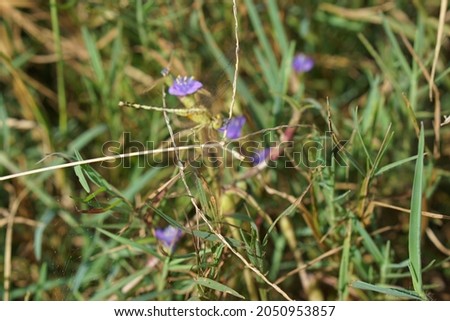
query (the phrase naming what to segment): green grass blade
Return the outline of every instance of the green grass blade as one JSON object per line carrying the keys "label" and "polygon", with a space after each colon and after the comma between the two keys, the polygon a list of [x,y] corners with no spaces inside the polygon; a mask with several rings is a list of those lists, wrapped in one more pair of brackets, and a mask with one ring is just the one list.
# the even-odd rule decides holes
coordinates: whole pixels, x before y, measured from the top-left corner
{"label": "green grass blade", "polygon": [[356,281],[351,284],[352,287],[364,290],[372,291],[401,298],[416,300],[421,300],[421,297],[417,296],[417,294],[411,291],[399,288],[395,288],[379,285],[374,285],[364,282],[360,281]]}
{"label": "green grass blade", "polygon": [[248,11],[248,14],[253,26],[257,36],[258,40],[261,45],[265,55],[268,62],[268,66],[275,68],[278,64],[274,53],[271,46],[263,25],[261,18],[255,5],[252,0],[245,0],[245,4]]}
{"label": "green grass blade", "polygon": [[94,301],[107,300],[111,296],[116,293],[121,293],[121,289],[131,282],[145,275],[147,275],[151,272],[152,268],[148,267],[143,268],[139,269],[134,273],[130,274],[125,277],[118,280],[118,281],[98,289],[99,291],[92,296],[90,300]]}
{"label": "green grass blade", "polygon": [[380,163],[390,144],[393,138],[395,132],[391,132],[391,124],[389,124],[386,133],[376,157],[375,157],[373,170],[374,172],[378,168]]}
{"label": "green grass blade", "polygon": [[53,36],[55,44],[55,52],[57,57],[56,72],[58,102],[59,118],[59,127],[62,132],[66,132],[67,130],[68,115],[67,114],[67,104],[65,87],[64,74],[64,64],[61,41],[57,7],[56,0],[50,0],[50,6],[51,20],[53,32]]}
{"label": "green grass blade", "polygon": [[101,228],[97,228],[98,231],[104,234],[117,242],[121,244],[126,245],[144,252],[152,255],[160,259],[162,259],[161,258],[160,254],[151,247],[149,246],[143,245],[134,241],[131,240],[112,233]]}
{"label": "green grass blade", "polygon": [[37,290],[34,297],[34,300],[39,301],[43,300],[44,299],[43,296],[45,292],[43,289],[43,286],[47,283],[48,275],[48,271],[47,262],[43,262],[40,268],[39,275],[39,277],[37,285],[38,285]]}
{"label": "green grass blade", "polygon": [[[277,80],[276,75],[272,69],[270,68],[262,68],[261,72],[263,73],[264,77],[265,80],[269,88],[273,88],[273,86],[276,86]],[[254,50],[255,56],[258,62],[258,65],[263,66],[265,66],[269,64],[267,60],[267,58],[259,47],[255,47]]]}
{"label": "green grass blade", "polygon": [[383,261],[380,268],[380,281],[384,284],[386,280],[386,276],[390,273],[390,267],[389,269],[390,263],[390,253],[391,245],[390,247],[390,242],[389,240],[383,250]]}
{"label": "green grass blade", "polygon": [[141,43],[144,47],[147,47],[148,43],[147,33],[146,30],[145,25],[145,21],[146,17],[144,17],[145,13],[145,11],[143,7],[143,1],[141,0],[137,0],[136,3],[136,19],[139,38],[139,39]]}
{"label": "green grass blade", "polygon": [[384,258],[381,252],[372,238],[366,230],[363,225],[360,221],[355,222],[356,231],[361,235],[361,236],[363,240],[363,243],[365,247],[372,255],[377,262],[377,263],[382,264],[384,260]]}
{"label": "green grass blade", "polygon": [[[251,229],[250,233],[251,237],[250,241],[243,237],[241,238],[245,241],[247,253],[251,263],[257,267],[261,271],[265,274],[265,269],[263,257],[264,257],[265,250],[261,243],[258,228],[254,222],[250,223]],[[243,230],[240,230],[242,234]]]}
{"label": "green grass blade", "polygon": [[378,176],[388,171],[404,164],[405,163],[415,160],[419,156],[415,155],[417,156],[412,156],[405,159],[400,160],[389,164],[381,167],[375,174],[374,176]]}
{"label": "green grass blade", "polygon": [[360,174],[362,176],[366,176],[366,172],[360,165],[353,155],[345,149],[345,146],[340,152],[344,154],[348,159],[348,160],[353,166]]}
{"label": "green grass blade", "polygon": [[277,125],[279,121],[277,116],[280,114],[284,105],[283,95],[284,97],[287,93],[289,77],[291,75],[292,67],[291,68],[295,47],[293,42],[290,47],[284,52],[281,63],[279,72],[278,72],[276,84],[270,87],[274,92],[274,98],[273,115],[275,115],[274,119],[273,126]]}
{"label": "green grass blade", "polygon": [[367,148],[360,129],[358,117],[358,108],[355,108],[353,114],[353,121],[355,130],[359,139],[361,145],[366,156],[366,158],[369,163],[371,168],[373,167],[373,161]]}
{"label": "green grass blade", "polygon": [[21,300],[25,295],[29,297],[35,294],[36,292],[41,290],[46,291],[50,291],[66,285],[70,282],[67,278],[58,278],[54,280],[46,280],[46,282],[42,284],[35,283],[30,285],[26,287],[18,288],[12,290],[10,298],[14,300]]}
{"label": "green grass blade", "polygon": [[350,220],[347,225],[347,233],[346,237],[344,241],[342,255],[340,264],[339,273],[338,288],[339,300],[346,300],[348,293],[349,279],[350,273],[349,269],[350,265],[350,249],[351,245],[352,227],[352,223]]}
{"label": "green grass blade", "polygon": [[274,33],[274,37],[277,39],[277,43],[280,47],[281,52],[287,53],[289,50],[289,45],[284,28],[284,25],[280,18],[280,13],[279,9],[277,5],[277,1],[267,1],[268,12],[270,18]]}
{"label": "green grass blade", "polygon": [[409,266],[415,291],[424,299],[426,299],[425,293],[423,292],[421,260],[421,249],[420,245],[421,241],[421,221],[422,197],[424,164],[424,132],[423,123],[421,123],[421,127],[418,146],[418,151],[413,184],[412,191],[411,206],[408,241],[409,259],[410,263]]}
{"label": "green grass blade", "polygon": [[283,254],[286,247],[286,239],[283,237],[279,237],[275,239],[274,240],[274,250],[272,256],[271,263],[269,267],[269,273],[268,275],[269,279],[275,279],[278,274],[280,270],[283,258]]}
{"label": "green grass blade", "polygon": [[[267,244],[269,235],[275,227],[278,222],[284,217],[288,215],[290,215],[294,213],[298,205],[297,202],[295,202],[292,204],[285,210],[276,218],[268,229],[267,233],[266,234],[263,239],[262,244],[264,248]],[[303,194],[300,198],[301,199],[303,198]]]}
{"label": "green grass blade", "polygon": [[372,137],[376,127],[376,122],[380,107],[382,98],[380,91],[380,77],[376,77],[370,80],[370,89],[368,94],[367,101],[362,112],[362,117],[360,126],[363,134],[369,142]]}
{"label": "green grass blade", "polygon": [[131,199],[148,184],[148,182],[152,180],[160,171],[160,168],[155,168],[155,167],[150,169],[145,172],[141,173],[141,175],[132,181],[132,182],[127,188],[123,190],[123,194],[127,199]]}
{"label": "green grass blade", "polygon": [[[84,190],[88,193],[90,193],[90,187],[85,177],[81,166],[79,165],[78,165],[74,167],[74,171],[80,183]],[[82,160],[81,155],[77,152],[79,151],[75,151],[75,154],[78,160]]]}
{"label": "green grass blade", "polygon": [[108,70],[108,80],[109,88],[114,88],[118,73],[119,73],[119,66],[122,62],[121,60],[122,56],[121,53],[123,52],[122,33],[122,23],[119,22],[116,27],[118,31],[117,30],[118,35],[112,46],[111,53],[111,61]]}
{"label": "green grass blade", "polygon": [[105,74],[103,69],[101,57],[96,45],[95,39],[90,33],[87,27],[82,27],[81,31],[90,59],[91,64],[98,84],[103,84],[105,80]]}
{"label": "green grass blade", "polygon": [[36,229],[34,235],[34,252],[37,260],[41,260],[42,254],[42,243],[44,232],[49,223],[52,221],[56,214],[56,212],[52,210],[47,210],[42,216],[40,219],[39,223],[40,223]]}
{"label": "green grass blade", "polygon": [[2,143],[2,150],[6,153],[8,153],[10,149],[10,144],[9,140],[10,136],[10,127],[2,124],[5,124],[6,125],[8,116],[7,111],[5,107],[3,95],[0,94],[0,123],[1,125],[2,123],[1,129]]}
{"label": "green grass blade", "polygon": [[229,287],[213,280],[207,278],[199,277],[199,278],[195,280],[195,283],[199,285],[203,286],[222,292],[230,294],[236,297],[241,299],[245,299],[245,297],[236,291]]}
{"label": "green grass blade", "polygon": [[411,76],[411,69],[404,54],[403,53],[397,40],[386,18],[383,15],[383,26],[385,31],[392,46],[394,55],[396,56],[404,72],[407,76]]}
{"label": "green grass blade", "polygon": [[372,56],[375,60],[380,68],[386,76],[392,83],[398,94],[400,94],[402,91],[401,87],[397,80],[395,79],[393,71],[387,66],[383,59],[369,41],[363,34],[358,34],[358,37],[364,46],[367,50]]}
{"label": "green grass blade", "polygon": [[[419,84],[421,79],[422,73],[418,64],[415,59],[412,59],[412,65],[411,70],[409,90],[408,96],[408,100],[415,109],[418,105],[419,94],[418,96],[419,89]],[[417,16],[417,26],[415,35],[414,40],[414,50],[419,58],[419,59],[423,59],[425,45],[424,20],[424,15],[419,12]]]}

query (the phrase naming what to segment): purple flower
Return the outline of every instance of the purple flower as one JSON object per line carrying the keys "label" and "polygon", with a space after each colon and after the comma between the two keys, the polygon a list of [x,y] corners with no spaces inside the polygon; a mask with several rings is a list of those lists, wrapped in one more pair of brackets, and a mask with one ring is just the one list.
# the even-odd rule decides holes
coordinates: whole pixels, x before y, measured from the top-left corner
{"label": "purple flower", "polygon": [[270,148],[268,147],[269,148],[265,148],[257,152],[253,158],[253,163],[254,165],[258,165],[266,160],[270,154]]}
{"label": "purple flower", "polygon": [[246,120],[244,116],[238,116],[230,119],[224,126],[219,129],[220,132],[225,132],[226,130],[226,135],[228,139],[236,139],[240,137],[242,133],[242,128],[245,124]]}
{"label": "purple flower", "polygon": [[192,77],[188,77],[186,76],[184,77],[178,76],[175,80],[173,84],[170,86],[168,91],[170,95],[176,96],[180,96],[180,97],[189,95],[194,93],[204,86],[203,85],[203,84]]}
{"label": "purple flower", "polygon": [[169,225],[166,228],[162,229],[157,228],[155,231],[155,236],[162,244],[162,245],[170,251],[172,251],[176,244],[178,242],[182,235],[182,230],[178,228]]}
{"label": "purple flower", "polygon": [[314,60],[310,57],[303,54],[299,54],[294,57],[293,61],[292,66],[295,72],[300,73],[302,73],[310,71],[314,66]]}

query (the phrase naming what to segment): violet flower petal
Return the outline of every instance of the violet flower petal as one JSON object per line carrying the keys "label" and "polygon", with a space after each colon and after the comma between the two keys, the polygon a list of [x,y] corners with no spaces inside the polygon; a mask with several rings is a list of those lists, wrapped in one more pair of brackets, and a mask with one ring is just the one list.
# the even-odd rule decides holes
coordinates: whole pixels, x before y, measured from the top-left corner
{"label": "violet flower petal", "polygon": [[314,60],[310,57],[306,55],[302,54],[299,54],[294,57],[293,61],[292,66],[295,72],[299,73],[303,73],[308,72],[314,67]]}
{"label": "violet flower petal", "polygon": [[224,126],[219,129],[220,132],[225,132],[226,129],[226,135],[228,139],[236,139],[240,137],[242,133],[242,129],[246,121],[245,117],[243,116],[238,116],[230,119]]}
{"label": "violet flower petal", "polygon": [[270,154],[270,147],[268,147],[256,152],[256,153],[253,159],[253,163],[255,166],[260,164],[261,163],[265,161]]}
{"label": "violet flower petal", "polygon": [[194,93],[203,87],[203,84],[199,81],[196,80],[192,77],[186,77],[188,76],[182,77],[178,76],[173,83],[169,88],[168,92],[172,95],[181,97],[189,95]]}
{"label": "violet flower petal", "polygon": [[182,230],[178,228],[169,225],[165,228],[157,228],[155,231],[155,236],[163,245],[166,248],[170,251],[172,251],[176,244],[180,239],[182,235]]}

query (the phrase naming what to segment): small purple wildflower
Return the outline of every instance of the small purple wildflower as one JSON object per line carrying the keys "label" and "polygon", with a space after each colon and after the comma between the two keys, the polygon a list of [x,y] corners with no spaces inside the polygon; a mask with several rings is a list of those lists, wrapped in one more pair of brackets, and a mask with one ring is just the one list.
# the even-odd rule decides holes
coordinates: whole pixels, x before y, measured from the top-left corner
{"label": "small purple wildflower", "polygon": [[182,230],[178,228],[169,225],[165,228],[161,229],[157,228],[155,231],[155,237],[161,242],[163,246],[169,250],[171,252],[174,248],[177,242],[178,242],[182,235]]}
{"label": "small purple wildflower", "polygon": [[186,76],[184,77],[178,76],[175,80],[173,84],[170,86],[168,91],[171,95],[180,97],[189,95],[194,93],[204,86],[203,85],[203,84],[192,77],[188,77]]}
{"label": "small purple wildflower", "polygon": [[236,139],[240,137],[242,133],[242,129],[246,121],[245,117],[243,116],[238,116],[232,118],[222,127],[217,131],[224,132],[226,131],[226,135],[228,139]]}
{"label": "small purple wildflower", "polygon": [[312,58],[301,53],[301,54],[296,55],[293,60],[292,66],[295,72],[299,73],[303,73],[308,72],[314,67],[314,61]]}
{"label": "small purple wildflower", "polygon": [[253,158],[253,163],[255,166],[260,164],[261,163],[265,161],[270,154],[270,147],[267,147],[257,152]]}

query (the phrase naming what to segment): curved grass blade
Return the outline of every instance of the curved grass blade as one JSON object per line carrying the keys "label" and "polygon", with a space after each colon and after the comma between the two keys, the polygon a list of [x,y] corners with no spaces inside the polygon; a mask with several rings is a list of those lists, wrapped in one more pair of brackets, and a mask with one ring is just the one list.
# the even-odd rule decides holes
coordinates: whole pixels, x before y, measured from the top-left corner
{"label": "curved grass blade", "polygon": [[360,281],[356,281],[351,284],[352,287],[357,288],[363,290],[367,290],[376,292],[397,297],[401,298],[417,300],[422,300],[422,298],[420,297],[415,293],[414,292],[399,288],[394,288],[381,285],[375,285]]}
{"label": "curved grass blade", "polygon": [[56,215],[56,212],[52,210],[48,209],[43,215],[40,219],[40,223],[36,229],[34,235],[34,251],[36,258],[36,259],[40,261],[42,256],[42,245],[43,237],[45,229],[48,225],[53,219]]}

